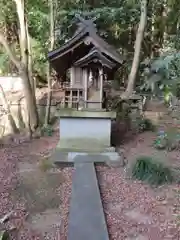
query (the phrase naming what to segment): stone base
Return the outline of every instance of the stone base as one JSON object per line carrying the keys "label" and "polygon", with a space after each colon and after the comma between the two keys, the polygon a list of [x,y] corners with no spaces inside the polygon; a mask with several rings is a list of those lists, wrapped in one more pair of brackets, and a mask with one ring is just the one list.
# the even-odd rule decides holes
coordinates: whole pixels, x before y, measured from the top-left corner
{"label": "stone base", "polygon": [[120,164],[120,160],[121,160],[119,155],[115,150],[114,148],[104,149],[103,151],[95,152],[83,152],[75,151],[75,149],[68,149],[68,151],[63,150],[58,147],[57,147],[51,157],[51,161],[52,160],[54,164],[65,164],[78,162],[79,163],[89,162],[96,163],[105,163],[111,166],[112,165],[116,166]]}
{"label": "stone base", "polygon": [[119,157],[118,153],[116,153],[115,149],[110,147],[111,125],[111,120],[116,117],[116,113],[112,112],[100,111],[91,111],[83,110],[85,111],[70,110],[60,111],[60,123],[59,121],[60,129],[60,141],[57,146],[52,156],[52,160],[55,164],[60,163],[60,164],[75,163],[103,163],[118,162],[120,158]]}

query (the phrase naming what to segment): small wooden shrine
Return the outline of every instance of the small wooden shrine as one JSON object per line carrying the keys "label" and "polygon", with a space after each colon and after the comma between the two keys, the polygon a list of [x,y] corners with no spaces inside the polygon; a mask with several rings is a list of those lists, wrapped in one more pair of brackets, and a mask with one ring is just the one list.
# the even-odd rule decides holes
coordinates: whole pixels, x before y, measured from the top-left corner
{"label": "small wooden shrine", "polygon": [[65,81],[70,80],[65,87],[65,95],[63,103],[64,109],[60,109],[56,114],[59,118],[59,133],[60,139],[51,157],[53,163],[63,166],[67,166],[73,163],[75,171],[73,175],[72,194],[68,224],[68,228],[67,239],[71,240],[88,239],[109,240],[107,228],[100,197],[99,188],[97,182],[95,168],[95,164],[107,164],[111,166],[118,167],[121,162],[120,157],[111,143],[111,126],[112,120],[116,118],[116,112],[106,111],[103,106],[104,90],[104,85],[105,81],[113,79],[113,75],[123,62],[122,57],[117,53],[115,49],[98,36],[97,31],[91,20],[86,20],[79,17],[79,26],[73,37],[60,48],[53,51],[48,54],[48,58],[52,65],[59,75]]}
{"label": "small wooden shrine", "polygon": [[123,59],[117,51],[98,35],[97,30],[92,20],[86,20],[77,15],[78,22],[78,26],[76,31],[72,38],[66,42],[65,42],[63,46],[48,53],[48,58],[52,66],[56,71],[60,77],[60,79],[66,83],[64,89],[64,98],[62,102],[62,106],[70,108],[97,109],[104,109],[104,104],[103,104],[105,96],[104,85],[105,81],[112,80],[114,75],[117,70],[123,63]]}

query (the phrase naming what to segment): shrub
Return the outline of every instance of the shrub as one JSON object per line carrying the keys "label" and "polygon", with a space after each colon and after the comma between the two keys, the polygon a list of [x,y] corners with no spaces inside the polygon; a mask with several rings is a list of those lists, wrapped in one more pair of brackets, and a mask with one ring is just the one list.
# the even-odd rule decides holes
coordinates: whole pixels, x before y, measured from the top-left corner
{"label": "shrub", "polygon": [[166,132],[164,131],[159,131],[157,135],[157,137],[154,143],[155,148],[160,149],[158,150],[165,149],[169,151],[176,150],[174,149],[178,150],[180,146],[180,135],[178,131],[177,130],[177,129],[171,129]]}
{"label": "shrub", "polygon": [[52,136],[53,132],[53,129],[51,125],[44,125],[41,129],[41,135],[44,136]]}
{"label": "shrub", "polygon": [[167,133],[167,141],[168,145],[167,147],[169,151],[171,151],[176,149],[178,150],[180,146],[180,136],[179,129],[177,128],[172,128],[168,130]]}
{"label": "shrub", "polygon": [[167,135],[166,132],[163,131],[159,131],[156,138],[154,142],[154,147],[160,150],[168,148],[167,147],[168,143],[167,139]]}
{"label": "shrub", "polygon": [[155,129],[155,127],[151,121],[151,120],[144,118],[143,117],[140,121],[139,126],[139,130],[140,132],[149,131],[154,131]]}
{"label": "shrub", "polygon": [[5,231],[0,231],[0,240],[10,240],[10,237],[8,232],[4,230]]}
{"label": "shrub", "polygon": [[174,178],[171,169],[165,166],[161,163],[157,161],[150,157],[146,156],[142,156],[137,158],[132,170],[132,176],[137,179],[143,181],[147,181],[149,184],[154,185],[161,185],[166,183],[170,183],[172,182]]}
{"label": "shrub", "polygon": [[151,121],[151,120],[145,118],[141,115],[137,115],[133,116],[135,114],[131,115],[131,121],[132,125],[131,123],[132,128],[138,132],[139,133],[141,133],[147,131],[154,131],[155,129],[155,127]]}

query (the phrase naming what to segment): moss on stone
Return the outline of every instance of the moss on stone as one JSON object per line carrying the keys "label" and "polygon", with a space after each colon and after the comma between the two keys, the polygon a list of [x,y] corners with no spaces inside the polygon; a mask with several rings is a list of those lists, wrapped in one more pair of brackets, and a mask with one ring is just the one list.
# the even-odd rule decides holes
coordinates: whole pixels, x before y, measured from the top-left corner
{"label": "moss on stone", "polygon": [[115,119],[116,117],[116,112],[109,112],[102,110],[94,110],[94,108],[92,112],[92,110],[87,110],[87,109],[79,111],[74,109],[62,109],[56,112],[56,116],[60,117],[75,118],[106,118]]}
{"label": "moss on stone", "polygon": [[75,139],[69,138],[65,138],[67,139],[62,139],[57,146],[58,148],[63,149],[68,149],[71,151],[73,148],[76,152],[76,150],[83,152],[100,152],[105,149],[108,149],[110,145],[109,142],[109,138],[95,139],[97,138],[73,138]]}

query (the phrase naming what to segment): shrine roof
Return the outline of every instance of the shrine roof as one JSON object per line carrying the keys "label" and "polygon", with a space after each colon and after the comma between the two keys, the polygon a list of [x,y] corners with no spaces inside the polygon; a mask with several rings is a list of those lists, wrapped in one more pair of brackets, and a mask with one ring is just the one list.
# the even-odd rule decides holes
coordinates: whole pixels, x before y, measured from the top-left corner
{"label": "shrine roof", "polygon": [[75,35],[61,46],[61,47],[51,51],[48,53],[48,57],[50,60],[55,58],[59,55],[61,55],[61,53],[65,53],[63,52],[70,48],[78,42],[82,40],[84,37],[88,35],[88,34],[89,33],[84,30],[86,29],[82,30],[83,31]]}
{"label": "shrine roof", "polygon": [[[97,34],[97,30],[94,26],[91,20],[86,20],[81,18],[80,21],[79,27],[71,39],[70,39],[66,42],[59,48],[52,51],[48,53],[48,58],[52,65],[56,70],[58,72],[66,70],[79,60],[85,57],[87,59],[90,55],[92,56],[91,50],[95,47],[99,52],[98,58],[99,57],[101,56],[101,60],[106,58],[106,62],[111,62],[116,65],[121,65],[124,61],[123,57],[122,57],[114,47],[109,44],[102,38]],[[60,67],[61,65],[61,70],[59,69]]]}
{"label": "shrine roof", "polygon": [[104,66],[110,69],[112,69],[116,67],[116,64],[115,63],[111,61],[100,52],[97,48],[93,48],[89,53],[74,63],[74,66],[84,67],[93,62],[93,63],[100,62],[102,66]]}

